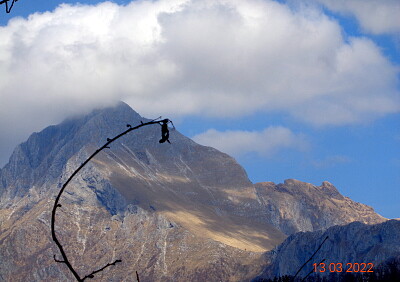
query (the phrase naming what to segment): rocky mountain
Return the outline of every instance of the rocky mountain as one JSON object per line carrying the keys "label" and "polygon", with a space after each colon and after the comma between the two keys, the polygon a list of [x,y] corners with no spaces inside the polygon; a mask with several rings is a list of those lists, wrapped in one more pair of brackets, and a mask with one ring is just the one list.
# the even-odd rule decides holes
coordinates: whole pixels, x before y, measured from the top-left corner
{"label": "rocky mountain", "polygon": [[[371,224],[385,220],[368,207],[341,196],[331,184],[325,183],[319,187],[290,179],[283,184],[263,183],[252,185],[244,169],[231,157],[212,148],[199,145],[175,130],[170,133],[171,144],[159,144],[160,130],[159,125],[149,125],[132,132],[112,143],[110,148],[97,155],[72,181],[61,199],[62,208],[58,209],[56,230],[79,273],[84,275],[118,258],[122,259],[122,263],[108,269],[95,277],[96,281],[135,281],[135,271],[141,274],[141,281],[234,281],[250,279],[263,269],[262,253],[272,249],[284,240],[286,236],[298,231],[312,231],[357,220]],[[62,185],[78,166],[110,137],[115,136],[125,130],[127,123],[134,125],[148,121],[122,102],[113,107],[96,110],[86,115],[76,117],[33,134],[15,149],[8,163],[0,172],[0,281],[70,281],[72,277],[65,265],[53,262],[53,254],[60,254],[50,236],[50,216],[54,199]]]}
{"label": "rocky mountain", "polygon": [[301,231],[311,231],[322,230],[335,225],[344,225],[356,221],[368,224],[380,223],[387,220],[374,212],[373,208],[363,204],[352,201],[350,198],[342,196],[332,184],[326,181],[320,186],[316,186],[309,183],[305,183],[294,179],[290,179],[281,184],[275,184],[271,182],[255,183],[256,194],[269,213],[270,220],[269,222],[283,232],[288,235]]}
{"label": "rocky mountain", "polygon": [[[390,220],[383,223],[372,225],[367,225],[360,222],[354,222],[344,226],[334,226],[324,231],[308,232],[300,232],[290,236],[280,245],[273,250],[267,253],[265,257],[268,265],[260,276],[253,281],[261,281],[264,279],[278,277],[287,275],[294,276],[303,264],[317,251],[322,242],[323,244],[321,248],[315,255],[312,260],[308,262],[298,275],[301,278],[306,276],[313,268],[314,263],[319,264],[324,258],[325,270],[320,267],[316,267],[317,271],[314,275],[345,275],[347,270],[354,273],[358,273],[365,266],[353,266],[356,264],[366,264],[364,274],[368,274],[368,270],[373,271],[377,271],[377,267],[391,260],[400,258],[400,221],[396,220]],[[329,265],[333,263],[336,264],[342,264],[342,272],[332,266],[330,272]],[[323,242],[326,237],[329,237],[324,244]],[[400,278],[400,274],[396,277]]]}

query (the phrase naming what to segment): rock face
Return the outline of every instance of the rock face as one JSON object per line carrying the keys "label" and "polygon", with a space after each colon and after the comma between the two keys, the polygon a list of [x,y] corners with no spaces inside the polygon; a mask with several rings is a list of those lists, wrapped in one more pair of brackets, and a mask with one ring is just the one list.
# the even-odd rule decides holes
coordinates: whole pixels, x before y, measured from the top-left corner
{"label": "rock face", "polygon": [[[139,273],[142,281],[234,281],[250,279],[262,270],[262,252],[273,249],[293,232],[326,228],[334,224],[343,224],[361,218],[369,224],[384,220],[370,208],[342,197],[330,183],[317,187],[299,181],[289,180],[282,184],[263,183],[254,185],[250,182],[244,169],[231,157],[212,148],[199,145],[176,131],[170,131],[171,144],[159,144],[160,130],[159,125],[150,125],[132,132],[112,143],[110,149],[104,150],[82,169],[67,188],[61,199],[62,208],[57,210],[56,232],[61,239],[69,257],[82,276],[119,258],[124,261],[95,276],[96,281],[135,281],[135,270]],[[17,146],[8,163],[0,172],[0,281],[70,281],[72,277],[65,265],[53,261],[53,254],[60,254],[51,238],[49,221],[54,199],[62,185],[80,164],[109,138],[125,131],[127,122],[134,125],[147,121],[122,102],[114,107],[96,110],[87,115],[74,118],[31,135],[27,141]]]}
{"label": "rock face", "polygon": [[358,221],[369,224],[380,223],[387,220],[374,212],[373,208],[363,204],[352,201],[350,198],[342,196],[332,184],[326,181],[320,186],[316,186],[296,180],[290,179],[281,184],[275,184],[271,182],[257,183],[255,185],[258,197],[269,212],[270,219],[270,223],[286,234],[289,235],[301,231],[312,231],[321,230],[336,225],[343,225],[351,222]]}
{"label": "rock face", "polygon": [[[147,212],[140,208],[131,207],[123,214],[111,217],[105,208],[76,204],[64,204],[57,222],[57,232],[71,262],[82,277],[119,258],[122,262],[96,275],[94,281],[136,281],[136,270],[140,275],[140,281],[233,281],[244,280],[261,269],[259,254],[239,250],[221,243],[194,235],[175,223],[154,212]],[[0,236],[0,259],[2,263],[0,267],[0,281],[74,281],[65,265],[54,262],[53,255],[60,259],[59,251],[50,239],[50,214],[52,202],[44,199],[10,226],[5,226]]]}
{"label": "rock face", "polygon": [[107,118],[111,117],[122,124],[128,119],[135,118],[137,120],[141,117],[129,108],[121,105],[119,108],[111,108],[106,111],[97,110],[86,116],[65,121],[59,125],[54,126],[50,126],[38,133],[33,133],[27,141],[17,146],[10,158],[9,163],[1,170],[1,182],[3,187],[7,187],[8,194],[4,195],[9,199],[20,198],[25,195],[34,186],[41,187],[49,183],[53,184],[57,182],[68,160],[87,144],[100,144],[106,133],[116,132],[114,128],[110,128],[111,124],[106,123]]}
{"label": "rock face", "polygon": [[329,264],[334,263],[342,263],[343,269],[348,270],[351,266],[346,264],[363,263],[370,263],[374,265],[372,271],[380,264],[390,259],[400,257],[400,221],[396,220],[390,220],[380,224],[367,225],[360,222],[356,222],[343,226],[335,226],[330,228],[325,231],[307,232],[300,232],[290,236],[280,245],[272,251],[267,253],[266,257],[269,263],[261,276],[254,280],[258,281],[262,278],[272,278],[287,275],[294,276],[298,270],[311,256],[328,235],[328,238],[310,262],[299,272],[298,277],[305,277],[313,268],[313,264],[318,263],[325,259],[324,262],[328,270],[324,272],[317,272],[321,275],[330,275]]}

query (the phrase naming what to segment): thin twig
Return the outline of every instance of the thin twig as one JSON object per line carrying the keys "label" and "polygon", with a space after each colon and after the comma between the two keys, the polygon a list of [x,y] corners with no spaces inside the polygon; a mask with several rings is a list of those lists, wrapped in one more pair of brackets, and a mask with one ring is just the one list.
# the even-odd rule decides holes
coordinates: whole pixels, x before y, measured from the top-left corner
{"label": "thin twig", "polygon": [[306,264],[310,261],[311,261],[311,260],[320,249],[325,242],[329,237],[330,236],[326,236],[326,237],[315,252],[314,253],[299,269],[296,273],[294,277],[293,276],[293,281],[294,279]]}
{"label": "thin twig", "polygon": [[57,260],[55,254],[54,257],[55,262],[60,263],[65,263],[65,261]]}
{"label": "thin twig", "polygon": [[[314,269],[310,271],[301,281],[305,281],[305,280],[308,276],[314,272]],[[318,265],[324,262],[326,259],[325,258],[319,262]]]}
{"label": "thin twig", "polygon": [[106,268],[110,266],[115,265],[117,263],[122,262],[122,260],[118,260],[120,259],[116,260],[112,263],[109,263],[103,267],[95,271],[94,271],[88,275],[87,275],[81,280],[83,281],[88,278],[94,278],[94,274],[95,274],[102,271]]}

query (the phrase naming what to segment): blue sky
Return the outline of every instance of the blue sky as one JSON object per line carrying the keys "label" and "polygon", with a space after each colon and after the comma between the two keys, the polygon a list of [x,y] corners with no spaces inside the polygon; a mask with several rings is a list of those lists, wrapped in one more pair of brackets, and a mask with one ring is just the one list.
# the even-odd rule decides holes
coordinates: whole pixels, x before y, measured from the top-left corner
{"label": "blue sky", "polygon": [[343,195],[374,207],[377,212],[388,218],[400,218],[400,75],[400,37],[399,2],[391,0],[347,1],[319,0],[285,1],[252,0],[246,1],[223,0],[207,1],[172,0],[166,1],[116,1],[105,3],[98,1],[83,1],[77,6],[74,1],[34,1],[18,0],[10,14],[0,13],[0,98],[0,128],[4,134],[0,137],[1,165],[5,164],[13,148],[32,133],[72,115],[123,100],[144,116],[151,117],[162,115],[170,117],[181,132],[202,144],[215,147],[234,156],[244,166],[252,182],[271,181],[280,183],[289,177],[319,185],[325,180],[335,185]]}

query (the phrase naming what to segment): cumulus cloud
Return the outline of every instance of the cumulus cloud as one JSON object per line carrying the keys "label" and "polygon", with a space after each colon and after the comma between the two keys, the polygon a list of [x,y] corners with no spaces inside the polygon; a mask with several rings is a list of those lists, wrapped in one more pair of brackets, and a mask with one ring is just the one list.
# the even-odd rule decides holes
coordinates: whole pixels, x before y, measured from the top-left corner
{"label": "cumulus cloud", "polygon": [[214,129],[210,129],[203,133],[197,135],[193,137],[193,140],[200,144],[213,147],[221,151],[234,156],[238,156],[250,153],[256,153],[262,156],[267,157],[283,149],[306,150],[309,146],[305,136],[301,134],[296,134],[287,128],[278,126],[276,127],[268,127],[261,131],[226,131],[222,132]]}
{"label": "cumulus cloud", "polygon": [[[58,122],[67,116],[120,100],[126,101],[141,114],[149,116],[168,115],[204,115],[218,117],[244,116],[255,112],[278,111],[305,122],[318,125],[339,125],[371,119],[400,110],[398,68],[390,63],[373,42],[365,38],[353,38],[345,42],[339,24],[318,10],[308,9],[293,11],[288,6],[273,1],[250,0],[246,1],[228,0],[166,0],[148,1],[138,0],[124,6],[106,2],[94,6],[82,5],[62,5],[51,12],[33,14],[27,18],[14,18],[0,30],[0,128],[7,138],[18,138],[51,123]],[[16,127],[9,128],[13,121]],[[0,139],[1,146],[6,142]]]}
{"label": "cumulus cloud", "polygon": [[400,33],[400,1],[396,0],[316,0],[324,5],[331,10],[337,12],[354,15],[364,30],[374,34],[383,34]]}

